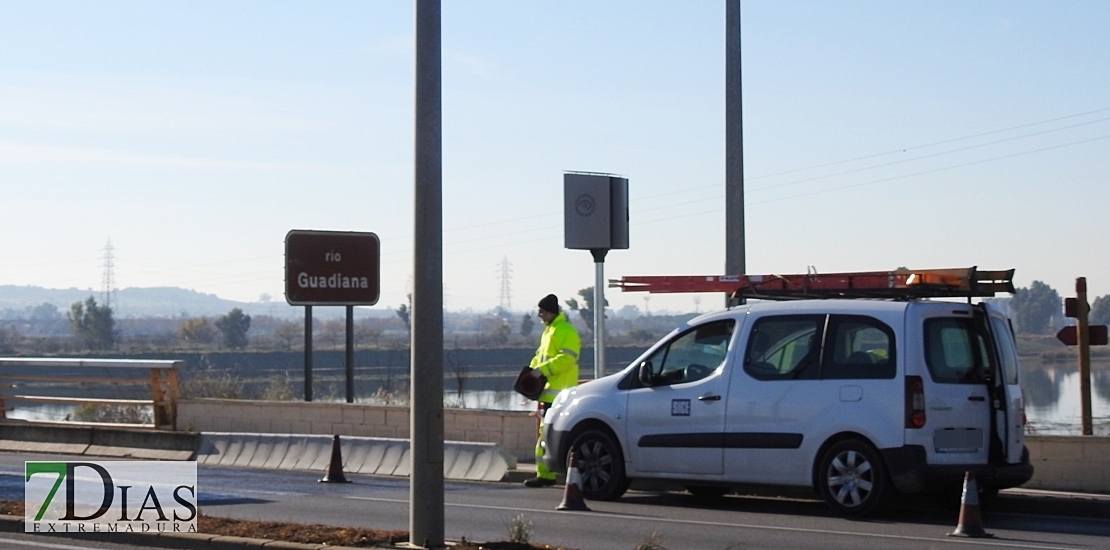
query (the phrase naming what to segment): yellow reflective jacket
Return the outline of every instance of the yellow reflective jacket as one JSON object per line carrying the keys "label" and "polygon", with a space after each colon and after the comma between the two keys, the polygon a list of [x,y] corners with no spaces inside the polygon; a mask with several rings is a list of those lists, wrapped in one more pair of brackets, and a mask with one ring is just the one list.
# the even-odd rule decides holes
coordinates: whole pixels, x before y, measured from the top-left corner
{"label": "yellow reflective jacket", "polygon": [[538,349],[530,364],[533,369],[539,369],[548,380],[543,393],[539,398],[540,402],[551,403],[560,390],[578,385],[579,370],[577,362],[580,350],[580,340],[576,331],[566,318],[565,313],[560,312],[543,331]]}

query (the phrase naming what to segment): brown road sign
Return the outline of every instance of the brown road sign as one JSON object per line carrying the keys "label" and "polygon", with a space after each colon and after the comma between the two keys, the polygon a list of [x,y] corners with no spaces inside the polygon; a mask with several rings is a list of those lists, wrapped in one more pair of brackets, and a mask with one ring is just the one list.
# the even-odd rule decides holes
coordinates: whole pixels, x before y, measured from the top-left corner
{"label": "brown road sign", "polygon": [[[1108,334],[1107,325],[1090,325],[1088,333],[1089,335],[1089,345],[1108,345]],[[1074,325],[1063,327],[1056,335],[1057,339],[1066,345],[1073,346],[1078,344],[1077,333],[1077,327]]]}
{"label": "brown road sign", "polygon": [[378,302],[380,287],[380,241],[375,233],[292,230],[286,236],[285,289],[287,302],[291,305],[373,305]]}

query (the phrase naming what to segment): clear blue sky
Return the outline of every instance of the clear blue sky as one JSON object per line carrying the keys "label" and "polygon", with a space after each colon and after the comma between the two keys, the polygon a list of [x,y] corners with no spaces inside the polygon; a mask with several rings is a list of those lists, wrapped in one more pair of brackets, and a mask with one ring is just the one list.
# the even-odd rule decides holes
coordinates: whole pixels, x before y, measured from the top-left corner
{"label": "clear blue sky", "polygon": [[[397,307],[411,289],[413,154],[413,3],[408,1],[310,2],[68,2],[0,0],[0,284],[101,289],[105,244],[113,243],[116,287],[178,286],[241,301],[283,300],[284,235],[291,229],[374,231],[382,239],[382,306]],[[1077,276],[1087,276],[1092,297],[1110,293],[1110,39],[1110,1],[765,1],[747,0],[742,7],[747,263],[749,273],[788,273],[940,267],[1016,268],[1019,287],[1040,279],[1068,297]],[[443,152],[445,307],[486,311],[499,304],[502,260],[511,263],[512,309],[525,310],[550,291],[566,298],[593,284],[594,268],[588,252],[563,250],[562,174],[565,169],[617,173],[631,180],[631,249],[609,253],[605,275],[718,274],[724,269],[724,3],[720,1],[472,1],[443,2]],[[693,311],[695,297],[609,293],[610,305]],[[708,294],[696,308],[718,308],[720,297]]]}

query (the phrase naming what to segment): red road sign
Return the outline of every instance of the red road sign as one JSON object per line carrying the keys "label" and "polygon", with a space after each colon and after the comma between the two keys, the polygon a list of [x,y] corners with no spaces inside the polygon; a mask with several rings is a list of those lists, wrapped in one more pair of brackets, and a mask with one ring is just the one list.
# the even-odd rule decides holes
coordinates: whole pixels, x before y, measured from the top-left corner
{"label": "red road sign", "polygon": [[380,246],[377,234],[371,233],[293,230],[288,233],[286,239],[286,300],[291,305],[375,305],[379,297],[379,254]]}
{"label": "red road sign", "polygon": [[[1108,345],[1108,334],[1107,325],[1089,325],[1089,345]],[[1077,327],[1074,325],[1063,327],[1056,335],[1057,339],[1066,345],[1073,346],[1078,344],[1077,335]]]}

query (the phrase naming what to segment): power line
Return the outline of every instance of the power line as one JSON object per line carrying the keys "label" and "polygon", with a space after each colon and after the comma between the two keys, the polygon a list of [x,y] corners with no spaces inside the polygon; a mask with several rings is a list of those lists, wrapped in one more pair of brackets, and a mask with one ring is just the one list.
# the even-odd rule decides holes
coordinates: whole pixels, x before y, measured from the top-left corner
{"label": "power line", "polygon": [[[880,183],[980,164],[1082,144],[1110,138],[1110,135],[1109,135],[1006,155],[906,174],[877,179],[865,182],[841,186],[755,202],[748,202],[749,206],[758,205],[831,192]],[[558,239],[560,235],[552,235],[546,237],[465,249],[460,248],[452,249],[449,253],[453,255],[462,254],[506,246],[532,243]],[[720,211],[719,207],[714,209],[647,220],[632,222],[632,226],[636,226],[716,213]],[[711,200],[720,201],[720,197],[713,197],[698,201],[690,201],[686,204]],[[557,226],[547,227],[529,231],[534,232],[544,229],[557,229]]]}
{"label": "power line", "polygon": [[[1110,111],[1109,107],[1031,123],[954,138],[942,140],[926,144],[908,147],[800,168],[753,176],[745,177],[745,182],[843,164],[920,149],[1002,133],[1018,129],[1046,124],[1102,112]],[[869,168],[865,168],[757,188],[750,191],[757,191],[824,178],[926,158],[952,153],[1013,140],[1110,120],[1110,117],[1059,128],[1046,130],[1012,138],[1008,138],[962,148],[953,149],[943,152],[873,166]],[[724,184],[712,184],[696,187],[685,187],[677,190],[639,198],[636,202],[679,194],[686,194],[692,191],[719,188]]]}
{"label": "power line", "polygon": [[969,150],[1045,134],[1110,120],[1109,117],[1077,124],[993,141],[939,152],[907,159],[903,159],[875,165],[792,181],[763,187],[752,190],[758,191],[813,181],[843,175],[871,170],[879,168],[921,160]]}
{"label": "power line", "polygon": [[980,160],[912,173],[884,178],[853,184],[836,187],[762,201],[750,204],[756,205],[836,191],[891,181],[915,176],[928,174],[976,165],[1050,150],[1093,142],[1110,138],[1110,135],[1097,137],[1053,146]]}
{"label": "power line", "polygon": [[874,158],[919,149],[1001,133],[1023,128],[1056,122],[1102,112],[1110,111],[1110,107],[1094,110],[1016,126],[954,138],[947,139],[926,144],[908,147],[827,163],[772,173],[754,176],[745,180],[751,180],[764,178],[820,168]]}
{"label": "power line", "polygon": [[[942,140],[921,145],[907,147],[806,167],[748,177],[744,180],[749,181],[832,166],[925,148],[1008,132],[1013,130],[1046,124],[1102,112],[1110,111],[1109,107],[1041,121],[1013,126],[1001,129]],[[904,159],[857,169],[752,189],[757,191],[842,175],[924,159],[1050,133],[1106,121],[1110,121],[1110,117],[1061,127],[949,150],[916,157],[909,159]],[[487,222],[452,228],[452,231],[467,230],[513,222],[532,220],[539,216],[554,216],[558,213],[549,213],[496,221]],[[707,189],[720,188],[721,183],[695,187],[686,187],[673,191],[642,197],[636,202],[678,194],[686,194],[692,191]],[[668,204],[662,208],[671,208],[674,204]]]}

